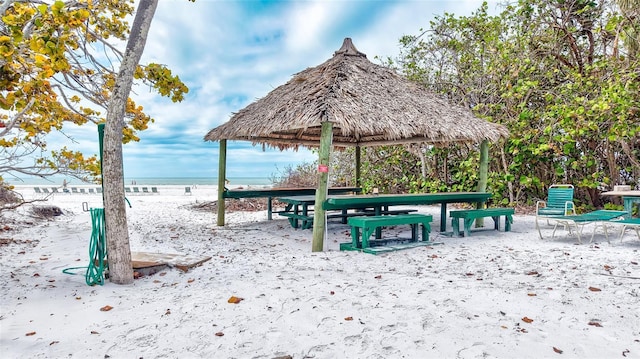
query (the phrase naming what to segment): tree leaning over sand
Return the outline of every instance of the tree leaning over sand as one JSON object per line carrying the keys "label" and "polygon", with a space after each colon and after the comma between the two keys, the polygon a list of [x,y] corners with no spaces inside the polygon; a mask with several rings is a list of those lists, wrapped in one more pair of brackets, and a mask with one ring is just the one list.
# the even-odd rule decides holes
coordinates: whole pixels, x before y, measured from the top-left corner
{"label": "tree leaning over sand", "polygon": [[[0,179],[10,180],[11,175],[44,177],[59,173],[75,176],[86,180],[100,173],[96,155],[88,157],[70,148],[48,148],[45,135],[56,132],[69,137],[65,130],[70,125],[98,124],[104,121],[104,112],[108,106],[116,76],[116,67],[124,57],[119,47],[123,46],[129,32],[127,20],[133,13],[133,0],[113,1],[97,0],[57,1],[23,0],[5,0],[0,2],[0,100]],[[134,78],[175,101],[181,101],[188,88],[162,64],[135,65]],[[130,98],[125,98],[123,141],[138,141],[137,131],[143,131],[153,120]]]}

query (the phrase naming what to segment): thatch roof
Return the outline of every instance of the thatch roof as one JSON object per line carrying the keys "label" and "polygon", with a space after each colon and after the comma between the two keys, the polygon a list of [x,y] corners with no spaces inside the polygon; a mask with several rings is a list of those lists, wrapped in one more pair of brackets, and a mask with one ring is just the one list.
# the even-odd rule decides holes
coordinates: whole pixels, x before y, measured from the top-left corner
{"label": "thatch roof", "polygon": [[205,136],[205,140],[216,141],[221,139],[250,141],[256,144],[265,144],[282,149],[303,146],[318,146],[320,139],[321,123],[325,121],[333,122],[333,146],[339,147],[356,146],[368,146],[424,142],[438,144],[454,142],[469,142],[478,143],[484,140],[494,141],[509,135],[506,127],[476,118],[468,109],[450,103],[416,83],[410,81],[388,68],[371,63],[347,38],[332,58],[316,67],[309,68],[294,75],[292,79],[233,115],[229,121],[213,129]]}

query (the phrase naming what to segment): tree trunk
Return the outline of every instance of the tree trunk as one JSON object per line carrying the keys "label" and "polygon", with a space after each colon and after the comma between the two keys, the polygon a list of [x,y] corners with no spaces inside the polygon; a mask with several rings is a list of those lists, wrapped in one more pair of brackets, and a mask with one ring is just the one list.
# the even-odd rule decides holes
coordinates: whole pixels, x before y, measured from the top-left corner
{"label": "tree trunk", "polygon": [[117,284],[129,284],[134,282],[126,214],[122,154],[122,145],[125,109],[132,85],[134,72],[142,55],[151,23],[157,6],[157,0],[140,0],[125,52],[108,107],[104,138],[103,161],[104,201],[107,247],[108,251],[109,277],[111,281]]}

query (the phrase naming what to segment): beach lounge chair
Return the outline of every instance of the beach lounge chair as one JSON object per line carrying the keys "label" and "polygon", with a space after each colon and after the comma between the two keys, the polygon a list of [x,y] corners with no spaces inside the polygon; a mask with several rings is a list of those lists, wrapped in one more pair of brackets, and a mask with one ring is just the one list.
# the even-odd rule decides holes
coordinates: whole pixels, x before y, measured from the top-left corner
{"label": "beach lounge chair", "polygon": [[77,188],[73,187],[72,186],[71,191],[73,194],[77,194],[79,193]]}
{"label": "beach lounge chair", "polygon": [[125,193],[131,193],[131,189],[129,187],[125,187]]}
{"label": "beach lounge chair", "polygon": [[191,189],[191,187],[185,187],[185,191],[184,195],[190,194],[188,195],[191,195],[192,194]]}
{"label": "beach lounge chair", "polygon": [[592,235],[589,243],[592,243],[596,231],[598,227],[602,227],[608,243],[610,243],[606,225],[619,219],[623,219],[629,213],[625,211],[605,210],[597,210],[579,215],[560,216],[553,218],[556,222],[552,237],[555,236],[556,229],[560,224],[567,228],[571,229],[572,226],[576,228],[576,233],[579,245],[582,243],[581,236],[584,226],[593,222],[594,226]]}
{"label": "beach lounge chair", "polygon": [[622,242],[625,232],[627,228],[631,228],[634,229],[637,235],[639,240],[640,240],[640,218],[626,218],[621,220],[616,220],[609,222],[612,223],[617,224],[621,224],[622,226],[620,234],[620,242]]}
{"label": "beach lounge chair", "polygon": [[102,187],[98,187],[96,190],[96,193],[101,194],[102,192]]}
{"label": "beach lounge chair", "polygon": [[137,187],[133,187],[133,193],[140,193],[139,188]]}
{"label": "beach lounge chair", "polygon": [[43,193],[42,192],[40,188],[38,187],[34,187],[34,191],[39,194]]}
{"label": "beach lounge chair", "polygon": [[95,193],[93,188],[89,188],[88,191],[89,194],[94,194]]}
{"label": "beach lounge chair", "polygon": [[549,225],[549,219],[553,219],[554,217],[576,215],[575,206],[573,202],[574,186],[569,184],[554,184],[549,187],[546,201],[537,201],[536,206],[536,213],[535,222],[538,231],[540,239],[543,239],[539,225],[539,219],[546,219]]}
{"label": "beach lounge chair", "polygon": [[86,192],[84,188],[80,188],[79,191],[81,194],[86,194]]}
{"label": "beach lounge chair", "polygon": [[59,193],[58,189],[56,187],[52,187],[51,189],[51,193]]}
{"label": "beach lounge chair", "polygon": [[151,192],[156,194],[159,193],[157,187],[151,187]]}
{"label": "beach lounge chair", "polygon": [[48,189],[43,187],[42,190],[43,193],[48,194],[49,194],[49,190]]}
{"label": "beach lounge chair", "polygon": [[149,191],[147,187],[142,187],[142,192],[145,193],[149,193]]}

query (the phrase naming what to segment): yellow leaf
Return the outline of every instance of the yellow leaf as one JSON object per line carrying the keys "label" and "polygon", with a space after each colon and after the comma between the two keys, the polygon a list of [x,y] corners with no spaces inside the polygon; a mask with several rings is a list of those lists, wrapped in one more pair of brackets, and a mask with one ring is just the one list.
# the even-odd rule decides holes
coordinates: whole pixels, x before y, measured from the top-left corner
{"label": "yellow leaf", "polygon": [[243,298],[238,297],[232,296],[228,299],[228,303],[235,304],[237,304],[241,302],[241,301],[245,299]]}

